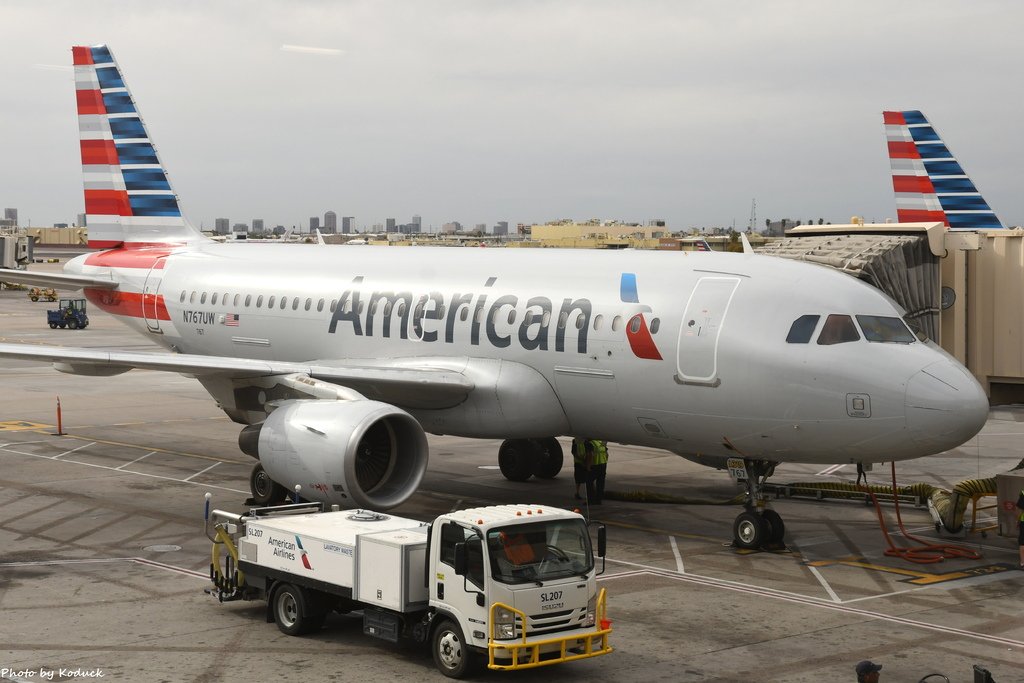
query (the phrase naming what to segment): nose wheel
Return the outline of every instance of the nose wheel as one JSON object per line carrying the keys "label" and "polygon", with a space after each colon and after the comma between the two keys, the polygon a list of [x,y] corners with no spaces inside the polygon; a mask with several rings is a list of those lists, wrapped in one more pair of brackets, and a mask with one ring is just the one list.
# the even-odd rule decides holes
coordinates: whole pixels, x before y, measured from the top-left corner
{"label": "nose wheel", "polygon": [[775,463],[766,461],[744,460],[744,465],[748,476],[745,482],[747,495],[745,510],[736,517],[733,527],[733,545],[738,548],[747,549],[771,549],[784,547],[785,526],[781,516],[775,510],[766,508],[763,492],[763,487],[767,479],[774,471]]}

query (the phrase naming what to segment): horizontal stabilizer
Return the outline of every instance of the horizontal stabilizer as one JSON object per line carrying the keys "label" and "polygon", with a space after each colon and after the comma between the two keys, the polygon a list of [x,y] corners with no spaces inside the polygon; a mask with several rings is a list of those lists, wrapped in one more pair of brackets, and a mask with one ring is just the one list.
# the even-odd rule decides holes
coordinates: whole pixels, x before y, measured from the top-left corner
{"label": "horizontal stabilizer", "polygon": [[114,289],[118,287],[118,283],[109,278],[92,277],[83,275],[76,275],[57,273],[47,273],[8,269],[0,269],[0,281],[17,284],[52,287],[58,289],[76,290],[86,287],[100,289]]}

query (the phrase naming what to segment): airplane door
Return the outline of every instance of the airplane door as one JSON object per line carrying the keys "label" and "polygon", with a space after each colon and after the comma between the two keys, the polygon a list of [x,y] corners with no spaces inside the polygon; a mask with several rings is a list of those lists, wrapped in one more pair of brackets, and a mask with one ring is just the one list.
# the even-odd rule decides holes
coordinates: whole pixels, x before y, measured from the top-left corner
{"label": "airplane door", "polygon": [[154,272],[163,268],[165,257],[160,257],[154,263],[147,275],[143,289],[142,304],[142,314],[149,331],[156,334],[162,334],[158,313],[159,289],[162,278]]}
{"label": "airplane door", "polygon": [[724,276],[707,276],[701,278],[692,292],[684,313],[680,330],[677,355],[677,373],[676,380],[682,383],[704,384],[715,386],[719,384],[717,361],[718,342],[728,309],[740,278]]}

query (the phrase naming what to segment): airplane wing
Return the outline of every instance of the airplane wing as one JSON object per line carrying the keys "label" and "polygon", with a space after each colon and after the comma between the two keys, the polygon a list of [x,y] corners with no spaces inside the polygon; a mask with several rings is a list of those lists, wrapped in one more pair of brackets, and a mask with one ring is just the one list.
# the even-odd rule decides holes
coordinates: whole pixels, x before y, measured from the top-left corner
{"label": "airplane wing", "polygon": [[47,273],[8,269],[0,269],[0,280],[14,284],[23,284],[73,290],[85,287],[104,289],[113,289],[118,287],[118,283],[109,278],[92,277],[81,275],[74,275],[59,273]]}
{"label": "airplane wing", "polygon": [[155,353],[19,344],[0,343],[0,357],[51,362],[66,371],[96,375],[110,375],[134,369],[145,369],[180,373],[196,377],[219,376],[236,379],[300,373],[318,379],[352,388],[368,398],[395,404],[437,409],[455,406],[464,401],[476,385],[461,373],[443,369],[380,364],[335,364],[329,361],[299,362],[299,363],[189,354]]}

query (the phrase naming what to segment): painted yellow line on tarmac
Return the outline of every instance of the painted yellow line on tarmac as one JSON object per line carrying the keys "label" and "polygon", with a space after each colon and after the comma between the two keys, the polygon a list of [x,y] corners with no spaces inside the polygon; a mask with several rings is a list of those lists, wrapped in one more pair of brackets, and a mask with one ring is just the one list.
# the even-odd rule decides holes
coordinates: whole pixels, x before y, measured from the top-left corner
{"label": "painted yellow line on tarmac", "polygon": [[0,431],[20,431],[29,430],[52,429],[53,425],[23,421],[0,421]]}
{"label": "painted yellow line on tarmac", "polygon": [[861,560],[822,560],[805,563],[811,567],[823,567],[833,565],[846,566],[884,572],[909,577],[905,582],[914,585],[932,585],[950,581],[1004,572],[1010,569],[1007,565],[997,564],[975,567],[965,570],[939,573],[899,568],[871,563]]}

